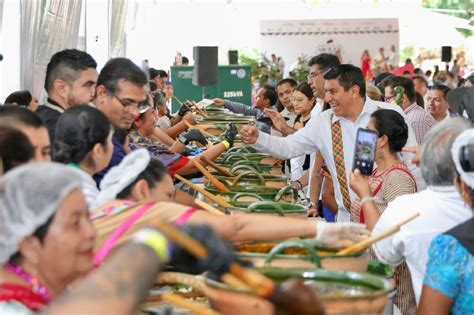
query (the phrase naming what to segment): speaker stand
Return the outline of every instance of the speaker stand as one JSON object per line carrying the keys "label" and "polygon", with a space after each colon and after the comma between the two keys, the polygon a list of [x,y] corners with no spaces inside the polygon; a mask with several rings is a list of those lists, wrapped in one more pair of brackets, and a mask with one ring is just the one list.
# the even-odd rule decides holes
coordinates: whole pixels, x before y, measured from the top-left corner
{"label": "speaker stand", "polygon": [[202,99],[208,99],[209,97],[209,95],[206,89],[206,86],[203,86],[202,89]]}

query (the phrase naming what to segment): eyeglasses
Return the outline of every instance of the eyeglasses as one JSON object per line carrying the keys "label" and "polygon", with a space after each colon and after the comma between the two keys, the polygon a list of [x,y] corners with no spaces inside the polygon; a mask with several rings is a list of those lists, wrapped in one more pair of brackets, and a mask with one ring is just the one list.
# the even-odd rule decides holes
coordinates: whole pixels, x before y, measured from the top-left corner
{"label": "eyeglasses", "polygon": [[124,110],[132,112],[132,111],[137,110],[140,112],[142,112],[146,111],[149,106],[148,102],[146,100],[141,102],[136,102],[128,100],[123,100],[119,98],[116,94],[112,94],[120,103],[124,108]]}
{"label": "eyeglasses", "polygon": [[310,81],[317,77],[318,76],[322,74],[322,72],[318,72],[320,73],[311,73],[307,76],[307,80]]}
{"label": "eyeglasses", "polygon": [[391,100],[397,96],[398,95],[394,95],[390,96],[385,96],[385,100],[386,102],[390,102]]}

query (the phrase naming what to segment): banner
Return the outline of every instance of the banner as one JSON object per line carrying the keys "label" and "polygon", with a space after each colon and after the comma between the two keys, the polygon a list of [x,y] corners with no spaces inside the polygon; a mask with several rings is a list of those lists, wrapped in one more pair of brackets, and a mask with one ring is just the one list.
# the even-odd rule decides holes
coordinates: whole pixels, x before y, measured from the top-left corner
{"label": "banner", "polygon": [[318,20],[267,20],[261,21],[261,51],[269,57],[272,53],[282,58],[285,64],[285,74],[289,71],[292,65],[303,55],[311,57],[321,53],[339,54],[343,63],[350,63],[360,67],[362,53],[367,48],[372,60],[378,52],[380,47],[384,48],[386,58],[390,53],[390,46],[395,45],[397,53],[399,48],[399,32],[398,19],[320,19]]}

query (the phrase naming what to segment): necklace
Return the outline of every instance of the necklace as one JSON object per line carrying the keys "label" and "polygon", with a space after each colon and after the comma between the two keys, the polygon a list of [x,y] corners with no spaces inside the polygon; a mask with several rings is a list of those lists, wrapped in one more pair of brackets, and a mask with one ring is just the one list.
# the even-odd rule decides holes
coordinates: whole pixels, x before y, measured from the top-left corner
{"label": "necklace", "polygon": [[9,262],[8,262],[4,264],[5,269],[15,274],[27,282],[31,285],[33,291],[34,291],[39,295],[47,302],[51,301],[51,295],[48,293],[46,288],[40,284],[37,278],[24,271],[22,267],[13,264]]}

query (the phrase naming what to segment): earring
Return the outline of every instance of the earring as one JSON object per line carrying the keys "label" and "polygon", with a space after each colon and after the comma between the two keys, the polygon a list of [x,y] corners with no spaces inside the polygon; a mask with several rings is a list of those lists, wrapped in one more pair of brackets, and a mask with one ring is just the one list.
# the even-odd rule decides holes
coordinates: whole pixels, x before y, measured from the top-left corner
{"label": "earring", "polygon": [[384,152],[379,150],[377,153],[377,157],[380,159],[384,159]]}

